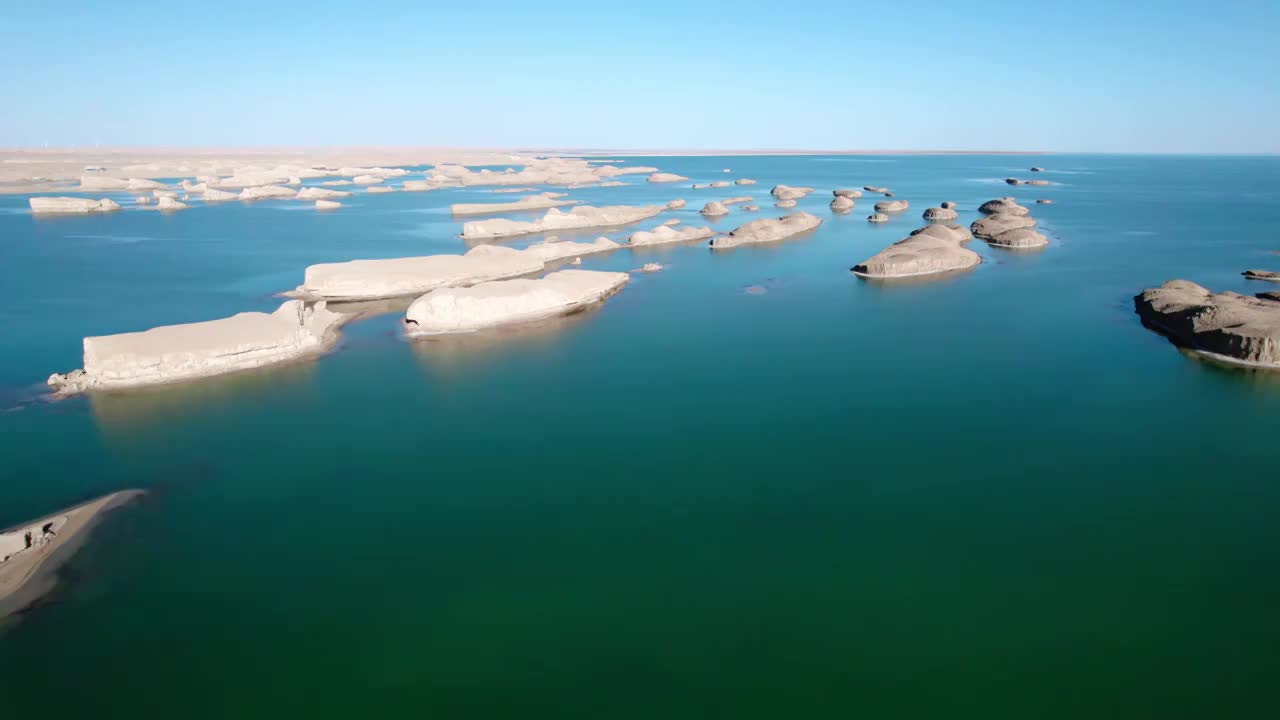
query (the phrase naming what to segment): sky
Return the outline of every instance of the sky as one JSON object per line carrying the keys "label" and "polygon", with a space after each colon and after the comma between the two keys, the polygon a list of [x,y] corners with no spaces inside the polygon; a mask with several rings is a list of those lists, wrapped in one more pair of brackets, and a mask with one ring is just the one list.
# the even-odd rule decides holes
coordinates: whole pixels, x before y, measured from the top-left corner
{"label": "sky", "polygon": [[1107,1],[765,2],[502,0],[440,2],[241,0],[166,4],[133,0],[38,2],[0,1],[0,146],[251,146],[394,145],[515,148],[1009,150],[1092,152],[1280,153],[1280,1],[1158,2]]}

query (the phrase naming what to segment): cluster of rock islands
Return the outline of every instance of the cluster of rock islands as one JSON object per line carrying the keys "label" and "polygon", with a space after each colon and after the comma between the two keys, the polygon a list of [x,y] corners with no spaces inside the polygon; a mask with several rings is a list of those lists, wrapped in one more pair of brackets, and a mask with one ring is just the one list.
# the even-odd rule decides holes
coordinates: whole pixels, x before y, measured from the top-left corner
{"label": "cluster of rock islands", "polygon": [[[624,248],[707,241],[712,251],[779,241],[814,231],[823,221],[807,211],[751,220],[726,233],[703,226],[681,226],[677,217],[629,234],[623,243],[603,236],[591,242],[562,241],[552,236],[518,249],[491,243],[521,236],[623,227],[687,207],[684,199],[643,206],[588,206],[568,198],[565,192],[535,191],[538,186],[568,189],[621,185],[620,177],[637,175],[654,184],[682,183],[689,178],[652,167],[631,167],[572,158],[543,158],[500,171],[440,163],[415,178],[399,167],[247,167],[226,176],[199,176],[170,186],[147,178],[122,178],[86,173],[79,182],[81,191],[122,191],[138,194],[135,204],[144,209],[181,210],[193,196],[208,202],[270,199],[312,202],[319,209],[334,209],[358,187],[370,193],[427,191],[453,187],[492,186],[495,193],[529,193],[509,202],[452,204],[450,214],[460,218],[545,210],[537,219],[481,218],[462,222],[460,237],[475,246],[465,253],[319,264],[304,269],[303,281],[274,312],[248,312],[221,319],[83,339],[83,368],[48,378],[59,394],[165,383],[253,368],[322,353],[336,342],[341,326],[358,315],[334,303],[410,298],[403,322],[406,335],[471,331],[578,311],[602,302],[627,284],[627,273],[557,269],[562,264],[580,265],[582,257]],[[984,258],[967,245],[975,238],[1004,251],[1036,251],[1050,244],[1028,208],[1009,196],[980,204],[981,217],[966,227],[957,223],[960,208],[948,201],[923,210],[924,224],[850,269],[857,277],[886,281],[937,276],[975,268]],[[1279,299],[1273,291],[1251,298],[1231,293],[1214,294],[1184,280],[1139,294],[1136,305],[1143,321],[1183,346],[1254,365],[1277,365]],[[864,193],[881,196],[867,221],[882,224],[902,215],[911,205],[884,186],[833,189],[828,208],[839,216],[850,213]],[[32,197],[29,204],[36,214],[115,212],[122,206],[110,198]],[[751,194],[705,201],[698,214],[714,220],[732,213],[758,210]],[[768,192],[777,208],[792,209],[816,189],[778,184]],[[688,185],[693,190],[755,185],[753,178]],[[1280,273],[1250,269],[1245,277],[1280,281]],[[1048,181],[1008,179],[1011,185],[1046,185]],[[301,188],[303,179],[324,181]]]}

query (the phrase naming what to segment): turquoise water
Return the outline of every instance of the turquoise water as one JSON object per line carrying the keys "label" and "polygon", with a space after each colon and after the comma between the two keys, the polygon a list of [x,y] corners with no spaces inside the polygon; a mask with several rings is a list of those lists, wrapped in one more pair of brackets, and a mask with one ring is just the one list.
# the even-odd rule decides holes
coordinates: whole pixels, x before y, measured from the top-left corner
{"label": "turquoise water", "polygon": [[[0,316],[7,338],[0,356],[0,527],[118,488],[151,488],[146,500],[114,516],[66,569],[60,591],[0,634],[0,696],[10,714],[94,713],[151,717],[383,716],[502,717],[1263,717],[1279,711],[1280,487],[1280,377],[1205,365],[1140,326],[1130,300],[1140,289],[1180,276],[1219,290],[1270,290],[1238,276],[1246,267],[1280,268],[1273,218],[1280,198],[1280,158],[1068,156],[635,158],[700,182],[754,176],[758,186],[702,190],[647,184],[570,191],[587,204],[689,200],[687,223],[705,200],[752,193],[766,216],[773,183],[819,187],[798,206],[827,220],[815,234],[773,246],[712,253],[702,244],[584,259],[584,268],[631,269],[655,259],[669,268],[636,279],[599,310],[529,330],[417,342],[401,339],[391,314],[348,326],[340,350],[312,362],[182,386],[45,403],[34,392],[47,373],[78,367],[81,337],[273,308],[311,262],[460,251],[449,202],[510,199],[478,189],[356,197],[328,215],[286,201],[47,220],[25,214],[25,197],[0,196]],[[914,228],[924,207],[954,199],[966,224],[981,201],[1007,194],[1057,203],[1031,206],[1053,244],[1040,254],[1012,254],[971,243],[986,261],[974,271],[930,283],[882,286],[852,278],[847,269]],[[845,217],[829,213],[830,188],[886,184],[913,209],[884,226],[866,224],[870,196]],[[999,180],[1043,164],[1049,188],[1009,188]],[[752,216],[737,211],[714,225],[729,229]]]}

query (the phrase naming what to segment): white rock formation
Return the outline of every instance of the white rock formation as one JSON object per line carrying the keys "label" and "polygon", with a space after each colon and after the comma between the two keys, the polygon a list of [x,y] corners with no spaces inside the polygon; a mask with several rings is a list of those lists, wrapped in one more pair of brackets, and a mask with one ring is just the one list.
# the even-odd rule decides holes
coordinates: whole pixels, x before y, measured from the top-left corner
{"label": "white rock formation", "polygon": [[863,185],[863,190],[870,192],[881,194],[884,194],[889,192],[888,188],[867,185]]}
{"label": "white rock formation", "polygon": [[752,185],[756,184],[756,180],[748,178],[741,178],[736,180],[734,184],[742,186],[747,185]]}
{"label": "white rock formation", "polygon": [[682,199],[676,199],[668,202],[666,208],[671,210],[683,208],[686,206],[686,201]]}
{"label": "white rock formation", "polygon": [[512,248],[493,245],[480,245],[461,255],[441,255],[388,259],[364,260],[313,265],[306,268],[303,284],[295,292],[305,297],[332,300],[366,300],[418,295],[437,288],[470,285],[482,282],[519,277],[542,271],[545,263],[541,257]]}
{"label": "white rock formation", "polygon": [[203,191],[202,196],[204,202],[220,202],[238,199],[240,196],[235,193],[219,190],[215,188],[209,188]]}
{"label": "white rock formation", "polygon": [[686,226],[678,230],[665,224],[648,231],[640,231],[630,235],[626,243],[632,246],[648,246],[708,239],[715,235],[715,231],[708,227]]}
{"label": "white rock formation", "polygon": [[907,200],[887,200],[878,202],[874,206],[874,210],[878,213],[889,213],[905,211],[910,206]]}
{"label": "white rock formation", "polygon": [[833,191],[833,195],[839,197],[845,197],[851,199],[856,199],[862,197],[862,191],[854,189],[837,189]]}
{"label": "white rock formation", "polygon": [[656,172],[648,176],[647,181],[651,183],[665,183],[685,181],[689,178],[677,174],[661,172]]}
{"label": "white rock formation", "polygon": [[612,251],[623,246],[607,237],[600,237],[590,243],[562,241],[557,238],[549,238],[544,241],[532,244],[520,252],[535,258],[545,264],[550,264],[568,258],[579,258],[580,256]]}
{"label": "white rock formation", "polygon": [[732,248],[740,245],[778,242],[817,228],[823,222],[820,218],[805,212],[798,212],[777,218],[765,218],[751,221],[739,227],[725,236],[713,238],[709,246],[714,249]]}
{"label": "white rock formation", "polygon": [[700,210],[700,214],[710,217],[720,216],[728,214],[729,210],[724,204],[717,201],[712,201],[705,204],[703,208]]}
{"label": "white rock formation", "polygon": [[372,168],[358,167],[341,167],[336,174],[346,177],[352,177],[357,184],[361,182],[358,177],[370,177],[385,178],[400,177],[408,174],[408,171],[401,168],[371,167]]}
{"label": "white rock formation", "polygon": [[985,214],[995,214],[999,213],[1011,215],[1026,215],[1030,213],[1029,209],[1023,206],[1019,205],[1013,197],[1003,197],[986,202],[979,207],[979,211]]}
{"label": "white rock formation", "polygon": [[188,204],[178,201],[175,197],[160,197],[155,207],[158,211],[175,211],[188,208]]}
{"label": "white rock formation", "polygon": [[890,218],[888,215],[881,213],[875,213],[868,216],[867,221],[873,223],[881,223],[888,222]]}
{"label": "white rock formation", "polygon": [[166,197],[173,198],[177,198],[177,192],[169,190],[152,190],[152,196],[158,199]]}
{"label": "white rock formation", "polygon": [[298,192],[288,187],[267,185],[261,186],[248,187],[242,190],[238,197],[241,200],[247,201],[263,199],[273,199],[277,198],[286,199],[293,199]]}
{"label": "white rock formation", "polygon": [[328,200],[315,200],[314,206],[316,210],[330,210],[339,208],[343,205],[341,202]]}
{"label": "white rock formation", "polygon": [[135,205],[150,205],[154,203],[155,199],[149,196],[138,196],[134,198]]}
{"label": "white rock formation", "polygon": [[533,321],[575,312],[602,301],[622,288],[631,279],[627,273],[577,270],[562,270],[538,279],[518,279],[484,283],[467,288],[444,288],[432,291],[415,300],[405,313],[405,330],[411,335],[474,331],[485,328]]}
{"label": "white rock formation", "polygon": [[575,200],[562,200],[557,198],[563,197],[563,193],[545,193],[537,195],[531,195],[512,202],[502,203],[484,203],[454,204],[449,207],[452,216],[496,214],[506,212],[535,210],[552,208],[575,204]]}
{"label": "white rock formation", "polygon": [[941,221],[954,221],[958,216],[957,212],[953,209],[944,207],[932,207],[926,209],[923,214],[923,219],[934,222]]}
{"label": "white rock formation", "polygon": [[337,180],[325,181],[318,184],[324,186],[345,186],[353,184],[350,180],[347,180]]}
{"label": "white rock formation", "polygon": [[374,185],[366,187],[366,193],[371,194],[375,194],[390,193],[395,191],[395,188],[383,185]]}
{"label": "white rock formation", "polygon": [[847,197],[836,195],[830,203],[830,207],[834,212],[845,213],[850,211],[855,207],[855,201]]}
{"label": "white rock formation", "polygon": [[797,201],[793,199],[789,199],[787,200],[780,200],[775,203],[775,206],[782,209],[788,209],[796,207]]}
{"label": "white rock formation", "polygon": [[360,185],[370,185],[383,183],[386,178],[375,175],[358,175],[352,178],[353,183]]}
{"label": "white rock formation", "polygon": [[503,218],[467,222],[463,224],[462,237],[466,239],[485,239],[509,237],[541,232],[625,225],[655,216],[664,210],[663,206],[577,206],[566,212],[556,208],[549,209],[542,219],[531,221],[515,221]]}
{"label": "white rock formation", "polygon": [[932,275],[966,269],[981,263],[980,255],[962,246],[972,237],[962,226],[954,225],[931,224],[917,230],[851,269],[854,274],[870,278],[899,278]]}
{"label": "white rock formation", "polygon": [[165,187],[162,183],[148,179],[138,178],[130,178],[127,183],[127,190],[149,190],[160,189]]}
{"label": "white rock formation", "polygon": [[771,189],[771,194],[778,200],[797,200],[802,198],[814,190],[810,187],[792,187],[780,184]]}
{"label": "white rock formation", "polygon": [[437,185],[424,180],[406,180],[402,182],[401,190],[409,192],[418,192],[429,191],[439,189],[440,185]]}
{"label": "white rock formation", "polygon": [[348,191],[340,191],[317,187],[307,187],[299,190],[295,196],[295,199],[305,201],[346,197],[353,194]]}
{"label": "white rock formation", "polygon": [[80,178],[80,190],[124,190],[129,189],[129,181],[126,179],[96,175],[85,175]]}
{"label": "white rock formation", "polygon": [[88,390],[130,387],[166,383],[254,368],[287,361],[323,351],[335,340],[344,316],[329,311],[323,302],[310,306],[298,300],[289,300],[272,313],[248,312],[213,321],[159,327],[141,332],[85,338],[83,342],[83,369],[50,376],[48,384],[60,393],[74,393]]}
{"label": "white rock formation", "polygon": [[119,210],[121,206],[114,201],[106,198],[95,200],[86,198],[64,197],[34,197],[29,199],[29,205],[33,214],[80,214],[109,212]]}

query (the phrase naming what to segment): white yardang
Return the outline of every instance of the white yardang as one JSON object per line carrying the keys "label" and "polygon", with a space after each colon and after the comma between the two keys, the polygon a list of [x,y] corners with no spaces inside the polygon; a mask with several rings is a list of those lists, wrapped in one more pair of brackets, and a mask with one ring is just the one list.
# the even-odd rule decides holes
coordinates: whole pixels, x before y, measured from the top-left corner
{"label": "white yardang", "polygon": [[323,302],[310,306],[299,300],[289,300],[272,313],[248,312],[213,321],[159,327],[141,332],[85,338],[83,342],[84,369],[50,376],[48,384],[60,393],[73,393],[96,389],[120,388],[167,383],[255,368],[287,361],[323,351],[335,340],[344,316],[329,311]]}
{"label": "white yardang", "polygon": [[62,197],[34,197],[29,199],[29,204],[33,214],[79,214],[109,212],[119,210],[121,205],[110,199],[93,200],[86,198]]}
{"label": "white yardang", "polygon": [[308,187],[299,190],[295,196],[296,199],[305,201],[327,199],[352,196],[352,192],[346,191],[329,190],[325,188],[313,187]]}
{"label": "white yardang", "polygon": [[960,225],[931,224],[919,229],[851,269],[855,275],[872,278],[898,278],[938,274],[971,268],[981,262],[981,256],[961,245],[973,237]]}
{"label": "white yardang", "polygon": [[621,247],[620,244],[606,237],[600,237],[590,243],[584,243],[565,241],[550,238],[545,241],[532,244],[521,252],[526,255],[536,258],[544,264],[548,264],[569,258],[576,258],[580,256],[615,250]]}
{"label": "white yardang", "polygon": [[720,216],[728,214],[729,210],[723,203],[716,201],[710,201],[700,210],[700,214],[710,217]]}
{"label": "white yardang", "polygon": [[651,183],[663,183],[678,182],[688,180],[687,177],[672,173],[657,172],[648,176],[647,181]]}
{"label": "white yardang", "polygon": [[395,188],[382,185],[375,185],[367,187],[366,192],[370,194],[390,193],[395,191]]}
{"label": "white yardang", "polygon": [[575,200],[561,200],[563,193],[544,193],[524,197],[512,202],[502,203],[488,203],[454,204],[449,207],[452,215],[475,215],[492,214],[515,211],[544,209],[576,204]]}
{"label": "white yardang", "polygon": [[418,295],[437,288],[469,285],[493,280],[513,278],[538,272],[544,268],[544,261],[536,255],[512,248],[482,244],[462,255],[438,255],[417,257],[352,261],[312,265],[306,268],[302,285],[297,288],[297,293],[310,298],[334,300],[366,300]]}
{"label": "white yardang", "polygon": [[678,209],[686,207],[686,201],[682,199],[675,199],[667,203],[667,209]]}
{"label": "white yardang", "polygon": [[845,196],[838,195],[833,197],[833,199],[830,204],[830,208],[835,212],[849,212],[855,205],[855,201]]}
{"label": "white yardang", "polygon": [[462,237],[468,239],[485,239],[509,237],[542,232],[616,226],[628,224],[655,216],[664,210],[663,206],[578,206],[567,212],[552,207],[541,219],[534,221],[515,221],[503,218],[468,222],[463,224]]}
{"label": "white yardang", "polygon": [[727,235],[712,239],[710,246],[714,249],[732,248],[741,245],[777,242],[817,228],[823,220],[807,212],[797,212],[777,218],[765,218],[751,221],[739,227]]}
{"label": "white yardang", "polygon": [[874,206],[874,210],[878,213],[888,213],[905,211],[910,206],[907,200],[887,200],[878,202]]}
{"label": "white yardang", "polygon": [[369,185],[384,183],[384,177],[373,175],[358,175],[352,178],[353,183],[361,185]]}
{"label": "white yardang", "polygon": [[562,270],[538,279],[521,279],[484,283],[468,288],[452,288],[435,290],[415,300],[406,311],[405,326],[408,335],[473,331],[490,327],[534,321],[575,312],[602,301],[623,287],[630,279],[629,273],[574,270]]}
{"label": "white yardang", "polygon": [[261,186],[249,187],[242,190],[238,197],[241,200],[251,200],[281,198],[286,198],[290,199],[296,197],[298,192],[288,187],[267,185],[268,186]]}
{"label": "white yardang", "polygon": [[714,230],[708,227],[687,226],[678,230],[666,225],[661,225],[649,231],[641,231],[631,234],[627,241],[629,245],[638,246],[657,245],[707,239],[715,234]]}
{"label": "white yardang", "polygon": [[796,200],[802,198],[814,190],[810,187],[792,187],[784,185],[777,185],[771,189],[771,194],[778,200]]}
{"label": "white yardang", "polygon": [[161,197],[155,207],[156,210],[163,211],[175,211],[188,208],[188,205],[179,201],[172,197]]}

